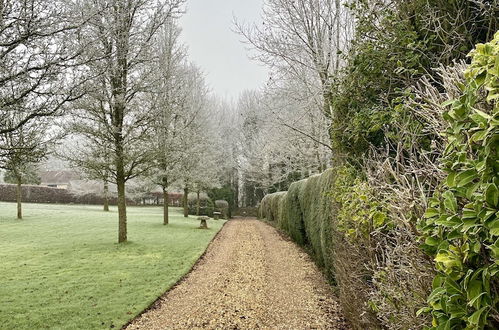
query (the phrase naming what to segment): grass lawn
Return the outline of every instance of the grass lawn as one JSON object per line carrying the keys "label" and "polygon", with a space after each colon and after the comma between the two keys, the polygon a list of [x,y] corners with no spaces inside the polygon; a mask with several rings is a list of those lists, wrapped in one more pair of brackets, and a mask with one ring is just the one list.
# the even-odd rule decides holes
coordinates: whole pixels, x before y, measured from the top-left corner
{"label": "grass lawn", "polygon": [[100,206],[30,204],[23,204],[24,220],[15,220],[16,207],[14,203],[0,203],[0,329],[82,329],[119,328],[145,308],[186,273],[204,251],[210,241],[225,222],[209,220],[209,230],[196,229],[200,222],[193,217],[185,220],[177,207],[170,210],[170,225],[162,226],[162,209],[158,207],[128,207],[128,243],[117,245],[118,220],[116,208],[111,207],[111,213],[102,212]]}

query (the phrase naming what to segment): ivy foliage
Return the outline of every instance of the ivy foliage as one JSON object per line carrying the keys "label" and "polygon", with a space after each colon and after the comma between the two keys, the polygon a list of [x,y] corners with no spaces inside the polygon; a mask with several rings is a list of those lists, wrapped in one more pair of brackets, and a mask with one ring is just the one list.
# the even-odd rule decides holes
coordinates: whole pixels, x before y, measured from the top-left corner
{"label": "ivy foliage", "polygon": [[491,42],[484,44],[479,44],[469,53],[473,61],[465,73],[466,83],[462,87],[462,96],[458,99],[445,102],[448,109],[444,115],[450,126],[446,134],[448,142],[443,159],[443,165],[447,178],[441,190],[429,200],[429,207],[420,226],[424,240],[423,249],[434,258],[438,275],[434,278],[432,292],[428,298],[428,306],[418,312],[430,312],[433,318],[433,329],[499,329],[499,160],[499,31]]}
{"label": "ivy foliage", "polygon": [[378,201],[373,190],[366,181],[361,179],[357,174],[355,169],[351,166],[342,166],[335,169],[335,176],[334,185],[331,194],[335,202],[338,203],[337,224],[337,230],[343,233],[351,242],[368,239],[372,232],[377,230],[388,229],[392,227],[388,217],[387,206],[382,202]]}

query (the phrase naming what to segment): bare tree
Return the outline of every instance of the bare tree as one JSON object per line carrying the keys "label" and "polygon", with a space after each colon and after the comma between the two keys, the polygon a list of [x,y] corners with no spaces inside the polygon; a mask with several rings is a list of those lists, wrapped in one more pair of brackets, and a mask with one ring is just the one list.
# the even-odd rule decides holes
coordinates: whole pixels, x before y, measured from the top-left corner
{"label": "bare tree", "polygon": [[273,80],[280,80],[280,78],[302,80],[304,69],[314,74],[315,83],[322,98],[320,105],[325,116],[331,119],[334,115],[331,103],[332,95],[332,88],[343,64],[343,58],[341,54],[346,51],[353,33],[353,18],[345,5],[346,1],[338,0],[307,0],[303,1],[285,0],[266,0],[264,4],[263,26],[246,26],[236,22],[237,30],[258,54],[253,57],[267,65],[273,70]]}
{"label": "bare tree", "polygon": [[[240,144],[239,166],[242,177],[242,192],[245,204],[253,205],[263,194],[276,190],[285,190],[291,182],[322,171],[330,165],[331,153],[329,146],[325,143],[328,139],[326,126],[327,122],[320,122],[326,118],[313,109],[313,105],[308,105],[299,100],[300,92],[296,91],[295,96],[290,95],[281,90],[278,94],[250,91],[243,93],[237,106],[237,111],[240,115],[239,133],[236,138]],[[296,133],[297,129],[307,133]]]}
{"label": "bare tree", "polygon": [[47,156],[49,146],[53,141],[47,133],[47,124],[43,121],[39,120],[36,124],[31,122],[23,125],[17,129],[0,135],[0,151],[3,151],[3,156],[0,160],[0,168],[5,169],[7,174],[11,176],[11,179],[16,185],[17,218],[22,220],[22,183],[32,183],[33,176],[36,176],[36,164]]}
{"label": "bare tree", "polygon": [[69,102],[79,98],[83,95],[80,85],[84,79],[79,70],[81,47],[76,47],[75,42],[86,17],[76,12],[69,1],[59,0],[50,1],[36,0],[14,1],[0,0],[0,134],[5,134],[16,130],[37,118],[50,116],[60,113],[64,106]]}
{"label": "bare tree", "polygon": [[163,83],[159,85],[155,105],[156,114],[153,126],[154,134],[153,144],[155,169],[154,174],[154,181],[162,187],[164,199],[164,224],[168,224],[168,188],[175,182],[184,182],[183,188],[187,197],[195,170],[194,158],[198,156],[199,133],[202,128],[201,121],[205,118],[203,114],[207,91],[202,73],[196,66],[183,60],[180,63],[162,66],[163,70],[170,68],[162,78]]}
{"label": "bare tree", "polygon": [[184,210],[184,217],[188,217],[188,202],[187,198],[190,189],[192,189],[194,184],[193,179],[196,175],[198,168],[198,164],[203,161],[201,155],[203,150],[203,130],[206,129],[206,113],[202,110],[206,110],[208,90],[205,84],[204,77],[201,71],[195,66],[191,64],[188,68],[189,73],[185,85],[186,91],[185,96],[180,103],[182,111],[176,119],[183,128],[182,134],[176,137],[180,147],[179,160],[179,167],[180,173],[179,182],[182,186],[184,194],[183,202]]}
{"label": "bare tree", "polygon": [[128,180],[141,174],[147,170],[149,158],[148,143],[149,126],[152,121],[153,114],[146,108],[148,103],[143,95],[151,91],[154,67],[153,63],[155,56],[153,46],[160,30],[170,18],[180,12],[184,0],[91,0],[81,2],[82,10],[96,13],[85,27],[85,38],[95,40],[91,47],[87,47],[85,56],[96,58],[96,54],[103,60],[92,62],[88,69],[99,76],[93,81],[97,87],[93,89],[89,97],[93,98],[92,106],[84,106],[74,113],[82,124],[79,132],[89,137],[91,136],[112,145],[113,165],[109,170],[118,189],[118,203],[119,225],[118,242],[127,242],[127,227],[125,185]]}
{"label": "bare tree", "polygon": [[109,212],[109,185],[112,181],[112,173],[113,163],[112,152],[112,146],[107,142],[95,137],[93,134],[83,134],[89,132],[85,125],[81,125],[81,123],[72,122],[64,128],[71,132],[78,134],[78,139],[64,141],[65,145],[62,151],[58,153],[59,157],[69,162],[73,168],[74,166],[81,171],[86,179],[102,181],[102,192],[104,200],[103,209],[105,212]]}
{"label": "bare tree", "polygon": [[190,160],[194,166],[191,176],[192,189],[196,192],[197,198],[197,210],[196,214],[200,216],[200,195],[203,191],[208,192],[209,189],[219,187],[221,182],[221,176],[223,172],[223,163],[231,160],[224,158],[226,145],[224,145],[221,135],[222,131],[218,126],[220,122],[217,116],[220,104],[216,99],[212,98],[207,103],[206,110],[202,115],[202,123],[198,127],[197,135],[199,140],[195,142],[195,146],[193,152],[196,158]]}
{"label": "bare tree", "polygon": [[167,225],[169,221],[168,207],[169,202],[168,189],[174,182],[178,176],[178,171],[181,148],[179,141],[180,136],[192,120],[188,120],[192,115],[182,108],[186,95],[191,92],[185,84],[186,76],[186,48],[179,42],[180,30],[174,19],[170,19],[165,27],[161,31],[157,49],[158,54],[157,65],[157,71],[158,77],[152,99],[156,115],[152,127],[155,136],[151,145],[154,151],[154,167],[152,181],[162,187],[163,195],[163,224]]}

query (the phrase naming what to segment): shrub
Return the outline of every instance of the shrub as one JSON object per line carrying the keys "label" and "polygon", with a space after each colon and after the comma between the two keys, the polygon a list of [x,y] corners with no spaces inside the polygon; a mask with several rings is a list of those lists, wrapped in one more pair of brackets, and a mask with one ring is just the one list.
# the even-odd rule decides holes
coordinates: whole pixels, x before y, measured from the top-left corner
{"label": "shrub", "polygon": [[[214,205],[213,201],[209,198],[207,194],[201,193],[199,196],[199,215],[203,215],[213,217]],[[188,206],[189,214],[193,215],[197,215],[197,211],[198,201],[197,193],[188,193]]]}
{"label": "shrub", "polygon": [[332,186],[333,173],[331,169],[322,174],[314,176],[308,179],[296,182],[291,185],[288,192],[279,192],[265,196],[260,205],[260,217],[272,222],[277,226],[285,231],[299,244],[310,248],[313,256],[319,265],[324,268],[329,279],[334,282],[333,270],[333,264],[331,255],[332,247],[332,219],[333,215],[331,199],[328,193]]}
{"label": "shrub", "polygon": [[461,97],[446,103],[451,108],[443,114],[451,126],[447,131],[448,143],[443,159],[443,164],[447,177],[441,189],[429,200],[429,207],[420,226],[425,239],[423,247],[434,259],[438,273],[433,282],[433,290],[428,299],[429,307],[420,310],[432,313],[434,328],[499,328],[499,166],[498,162],[499,144],[499,31],[490,43],[477,45],[475,50],[471,52],[472,62],[465,73],[466,83]]}
{"label": "shrub", "polygon": [[308,245],[308,239],[305,230],[305,225],[303,215],[303,208],[302,203],[300,197],[302,194],[301,192],[304,188],[306,184],[306,180],[301,180],[290,185],[287,195],[288,204],[288,210],[287,217],[285,221],[281,220],[281,224],[280,227],[287,232],[294,241],[303,246]]}
{"label": "shrub", "polygon": [[376,307],[370,300],[370,295],[374,289],[373,284],[374,266],[376,258],[376,250],[377,242],[374,236],[375,231],[387,226],[387,211],[385,206],[376,196],[366,180],[352,166],[342,166],[334,169],[334,181],[330,195],[336,206],[334,233],[335,248],[332,252],[335,270],[335,277],[339,287],[339,299],[346,316],[356,328],[365,328],[374,329],[381,328],[376,316]]}
{"label": "shrub", "polygon": [[229,204],[227,201],[223,200],[216,200],[214,204],[216,210],[222,213],[222,217],[226,219],[227,217],[228,219],[229,209]]}
{"label": "shrub", "polygon": [[261,202],[259,212],[259,218],[269,220],[267,221],[275,222],[279,221],[279,209],[278,207],[279,203],[279,199],[285,198],[287,192],[276,192],[278,193],[269,194],[264,197]]}
{"label": "shrub", "polygon": [[[395,228],[387,203],[353,167],[344,166],[328,170],[322,174],[292,184],[287,192],[280,192],[265,196],[260,205],[260,216],[266,219],[285,231],[296,242],[308,249],[319,266],[323,268],[329,280],[337,286],[339,300],[345,315],[356,329],[377,329],[385,327],[395,329],[403,329],[416,328],[424,323],[424,317],[415,315],[417,311],[424,303],[429,284],[428,278],[432,275],[430,265],[420,250],[413,234],[402,226]],[[396,246],[399,242],[404,245]]]}

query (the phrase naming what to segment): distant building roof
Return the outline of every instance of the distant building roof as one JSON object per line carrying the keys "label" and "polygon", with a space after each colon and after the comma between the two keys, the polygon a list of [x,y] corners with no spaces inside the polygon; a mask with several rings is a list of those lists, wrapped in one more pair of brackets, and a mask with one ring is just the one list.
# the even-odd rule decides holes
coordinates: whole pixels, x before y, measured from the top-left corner
{"label": "distant building roof", "polygon": [[76,180],[80,179],[80,175],[77,173],[73,171],[63,170],[59,171],[41,171],[40,174],[41,183],[42,185],[51,184],[69,184],[71,180]]}

